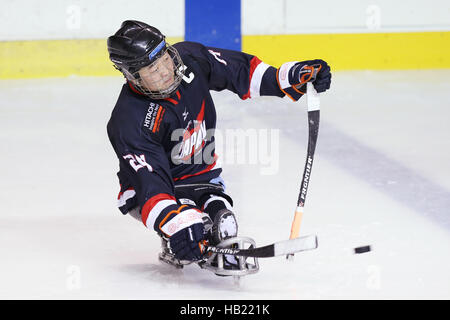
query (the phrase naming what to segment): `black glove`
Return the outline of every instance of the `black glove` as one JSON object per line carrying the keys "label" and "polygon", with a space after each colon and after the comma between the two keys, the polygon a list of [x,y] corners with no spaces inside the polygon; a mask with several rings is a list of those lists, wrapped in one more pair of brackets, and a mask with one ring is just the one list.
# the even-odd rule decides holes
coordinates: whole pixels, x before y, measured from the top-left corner
{"label": "black glove", "polygon": [[204,223],[202,216],[205,214],[196,209],[190,208],[177,214],[173,214],[166,222],[164,222],[160,228],[165,235],[169,237],[169,244],[172,251],[177,259],[182,260],[196,261],[201,259],[204,253],[203,242],[206,239]]}
{"label": "black glove", "polygon": [[170,247],[176,258],[180,260],[188,260],[192,261],[201,260],[203,253],[203,247],[201,241],[204,240],[204,227],[202,223],[198,223],[183,229],[174,234],[170,239]]}
{"label": "black glove", "polygon": [[306,92],[306,82],[312,82],[315,88],[318,93],[323,92],[330,88],[331,78],[330,68],[326,62],[317,58],[316,60],[312,60],[300,62],[288,62],[283,64],[277,71],[277,81],[281,90],[294,101],[296,101],[302,97]]}

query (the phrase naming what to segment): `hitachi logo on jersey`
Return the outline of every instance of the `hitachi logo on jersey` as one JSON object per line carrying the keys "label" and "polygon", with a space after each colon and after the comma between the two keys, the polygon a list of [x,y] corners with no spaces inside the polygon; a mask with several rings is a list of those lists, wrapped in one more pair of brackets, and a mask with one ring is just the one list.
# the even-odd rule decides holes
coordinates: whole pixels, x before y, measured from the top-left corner
{"label": "hitachi logo on jersey", "polygon": [[149,127],[152,119],[152,115],[154,111],[154,108],[155,104],[151,102],[147,112],[144,122],[144,126],[147,127]]}
{"label": "hitachi logo on jersey", "polygon": [[151,102],[148,108],[148,110],[146,116],[144,120],[144,127],[147,127],[150,131],[155,132],[159,131],[159,128],[165,111],[164,107],[163,109],[160,105]]}

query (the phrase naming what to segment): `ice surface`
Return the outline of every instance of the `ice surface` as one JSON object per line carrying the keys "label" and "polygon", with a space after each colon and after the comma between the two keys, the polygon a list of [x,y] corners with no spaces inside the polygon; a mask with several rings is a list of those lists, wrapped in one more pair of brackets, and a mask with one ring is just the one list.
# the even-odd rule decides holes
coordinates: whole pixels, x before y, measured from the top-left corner
{"label": "ice surface", "polygon": [[[115,206],[118,187],[116,179],[117,161],[108,140],[105,127],[123,81],[119,78],[79,78],[0,81],[0,145],[2,153],[0,169],[0,298],[77,299],[381,299],[450,298],[450,71],[430,71],[362,72],[340,72],[333,75],[332,90],[321,96],[321,121],[314,165],[300,235],[318,233],[319,249],[297,254],[291,264],[282,257],[260,260],[260,273],[243,278],[239,287],[229,278],[218,277],[192,264],[179,271],[160,263],[157,258],[160,244],[157,236],[131,217],[121,215]],[[259,246],[288,238],[297,198],[305,158],[307,135],[306,102],[293,103],[289,100],[269,97],[241,101],[231,93],[213,93],[217,106],[219,135],[234,129],[252,130],[260,134],[271,133],[274,158],[269,162],[261,155],[254,161],[246,160],[242,165],[226,157],[228,139],[219,140],[228,192],[234,199],[241,235],[254,238]],[[359,255],[353,254],[353,247],[372,245],[372,252]],[[258,151],[263,148],[259,138]]]}

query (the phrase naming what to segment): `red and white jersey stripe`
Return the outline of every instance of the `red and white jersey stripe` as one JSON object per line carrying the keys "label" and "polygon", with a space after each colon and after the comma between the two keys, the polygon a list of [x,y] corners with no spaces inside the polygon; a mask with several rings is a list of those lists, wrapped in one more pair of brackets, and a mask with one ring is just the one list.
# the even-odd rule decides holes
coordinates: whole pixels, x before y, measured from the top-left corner
{"label": "red and white jersey stripe", "polygon": [[159,194],[149,199],[148,199],[141,211],[142,221],[147,228],[153,229],[156,220],[163,210],[172,205],[178,205],[174,197],[168,194]]}

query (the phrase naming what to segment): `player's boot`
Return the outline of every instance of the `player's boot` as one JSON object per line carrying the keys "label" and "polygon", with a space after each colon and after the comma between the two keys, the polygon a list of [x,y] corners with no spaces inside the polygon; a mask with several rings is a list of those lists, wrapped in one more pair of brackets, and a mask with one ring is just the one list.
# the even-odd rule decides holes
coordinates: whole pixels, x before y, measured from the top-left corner
{"label": "player's boot", "polygon": [[225,240],[237,236],[238,230],[238,225],[235,216],[233,212],[227,209],[221,209],[216,215],[212,226],[211,235],[212,244],[216,245]]}
{"label": "player's boot", "polygon": [[[236,218],[233,212],[227,209],[223,209],[218,212],[214,219],[211,231],[211,243],[215,246],[224,240],[232,238],[237,236],[238,230],[238,226]],[[224,268],[232,270],[235,269],[239,269],[239,262],[234,255],[224,255]],[[233,246],[229,247],[232,248]]]}

